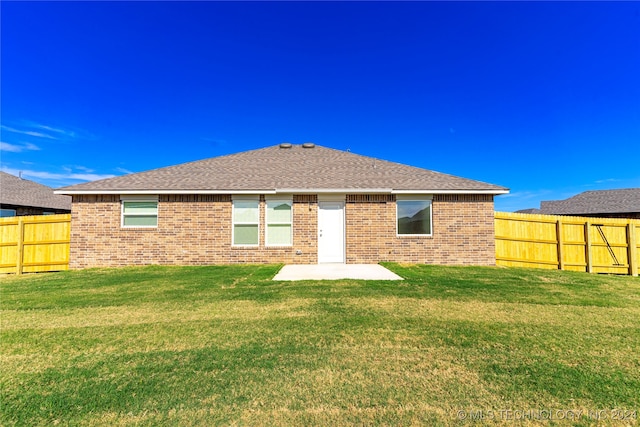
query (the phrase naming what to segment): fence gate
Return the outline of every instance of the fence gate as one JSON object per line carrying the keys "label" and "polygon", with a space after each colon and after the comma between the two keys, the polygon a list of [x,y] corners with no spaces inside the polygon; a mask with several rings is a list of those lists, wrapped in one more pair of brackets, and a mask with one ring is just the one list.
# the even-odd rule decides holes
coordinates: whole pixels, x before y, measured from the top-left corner
{"label": "fence gate", "polygon": [[628,219],[606,218],[574,217],[496,212],[495,217],[496,251],[496,261],[498,265],[557,269],[601,273],[626,274],[637,276],[640,262],[640,220]]}

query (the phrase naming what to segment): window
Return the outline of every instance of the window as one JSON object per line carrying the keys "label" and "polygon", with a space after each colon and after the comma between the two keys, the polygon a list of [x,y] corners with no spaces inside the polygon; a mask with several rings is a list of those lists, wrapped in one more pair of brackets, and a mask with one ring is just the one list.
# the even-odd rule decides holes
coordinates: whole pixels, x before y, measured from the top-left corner
{"label": "window", "polygon": [[267,200],[266,207],[266,246],[288,246],[292,245],[292,200]]}
{"label": "window", "polygon": [[12,217],[16,216],[16,210],[14,209],[6,209],[2,208],[4,209],[0,209],[0,217]]}
{"label": "window", "polygon": [[238,245],[257,246],[259,243],[259,200],[233,200],[233,245]]}
{"label": "window", "polygon": [[427,199],[416,199],[410,200],[397,200],[397,235],[432,235],[431,224],[431,200]]}
{"label": "window", "polygon": [[157,227],[158,219],[158,200],[122,200],[122,227]]}

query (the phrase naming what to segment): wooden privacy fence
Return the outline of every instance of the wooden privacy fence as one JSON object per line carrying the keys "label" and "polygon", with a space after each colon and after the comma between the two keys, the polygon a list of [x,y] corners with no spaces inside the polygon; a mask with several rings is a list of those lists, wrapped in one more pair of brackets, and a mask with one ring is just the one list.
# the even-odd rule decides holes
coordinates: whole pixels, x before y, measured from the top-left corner
{"label": "wooden privacy fence", "polygon": [[[640,260],[640,220],[603,218],[573,217],[495,212],[495,228],[496,264],[505,266],[530,267],[606,273],[638,275]],[[18,273],[68,270],[69,257],[71,214],[0,218],[0,273]]]}
{"label": "wooden privacy fence", "polygon": [[637,276],[640,262],[640,220],[628,219],[606,218],[576,217],[495,212],[496,264],[506,266],[529,267],[581,271],[593,273],[602,273],[625,274]]}
{"label": "wooden privacy fence", "polygon": [[58,215],[34,216],[24,216],[5,218],[0,218],[0,273],[17,273],[55,271],[68,269],[69,263],[70,228],[71,214],[60,214]]}

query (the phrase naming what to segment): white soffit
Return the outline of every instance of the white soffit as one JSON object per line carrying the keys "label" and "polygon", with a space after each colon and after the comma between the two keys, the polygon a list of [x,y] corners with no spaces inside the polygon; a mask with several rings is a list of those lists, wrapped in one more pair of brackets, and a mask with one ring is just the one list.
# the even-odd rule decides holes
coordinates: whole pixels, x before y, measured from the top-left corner
{"label": "white soffit", "polygon": [[248,195],[265,194],[358,194],[488,194],[493,195],[504,194],[508,194],[510,190],[444,190],[428,189],[418,190],[368,189],[278,189],[274,190],[269,190],[70,190],[66,191],[62,190],[56,190],[53,194],[68,195],[151,195],[174,194],[244,194]]}

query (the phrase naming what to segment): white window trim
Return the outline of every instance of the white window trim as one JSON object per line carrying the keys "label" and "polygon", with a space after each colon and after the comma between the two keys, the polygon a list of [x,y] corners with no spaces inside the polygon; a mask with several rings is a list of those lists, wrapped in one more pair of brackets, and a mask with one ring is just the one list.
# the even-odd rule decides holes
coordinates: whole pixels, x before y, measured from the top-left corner
{"label": "white window trim", "polygon": [[[121,228],[132,229],[149,229],[158,228],[160,217],[160,208],[159,197],[156,195],[134,195],[136,196],[121,195],[120,199],[121,201]],[[133,226],[124,224],[125,217],[124,208],[125,202],[156,202],[156,225],[137,225]],[[130,214],[126,216],[136,216],[135,214],[133,215]]]}
{"label": "white window trim", "polygon": [[[292,198],[267,198],[265,202],[265,246],[270,247],[289,247],[293,246],[293,203]],[[291,217],[289,222],[270,222],[268,216],[269,212],[268,205],[270,203],[286,203],[290,205],[291,209],[290,211]],[[269,237],[268,235],[269,225],[290,225],[290,244],[269,244]]]}
{"label": "white window trim", "polygon": [[[398,194],[396,197],[396,216],[395,220],[396,230],[396,236],[400,238],[407,237],[432,237],[434,228],[433,221],[433,195],[418,195],[414,194],[410,195],[402,195]],[[430,232],[429,234],[400,234],[398,228],[398,203],[403,201],[409,201],[418,202],[429,201],[429,210]]]}
{"label": "white window trim", "polygon": [[[260,205],[261,205],[259,196],[251,195],[232,195],[232,216],[231,220],[232,224],[231,234],[233,247],[259,247],[260,241]],[[257,222],[235,222],[235,203],[233,203],[237,201],[252,201],[257,202],[258,206],[258,218]],[[258,242],[255,244],[235,244],[235,225],[258,225]]]}

